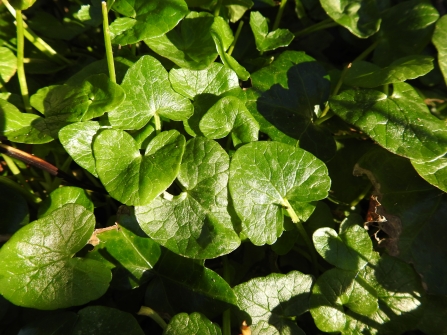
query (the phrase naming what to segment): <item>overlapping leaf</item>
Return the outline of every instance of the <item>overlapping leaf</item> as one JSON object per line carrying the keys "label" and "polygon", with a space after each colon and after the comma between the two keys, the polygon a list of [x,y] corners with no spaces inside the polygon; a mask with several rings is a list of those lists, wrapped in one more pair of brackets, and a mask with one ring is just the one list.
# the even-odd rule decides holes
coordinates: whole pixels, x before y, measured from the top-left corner
{"label": "overlapping leaf", "polygon": [[442,190],[442,191],[447,192],[447,159],[443,157],[431,162],[425,162],[421,163],[416,161],[412,161],[412,165],[420,176],[426,180],[426,181]]}
{"label": "overlapping leaf", "polygon": [[85,190],[77,187],[66,186],[57,189],[50,193],[50,194],[40,205],[38,211],[38,217],[41,218],[50,214],[55,210],[61,207],[66,204],[77,204],[82,206],[93,213],[94,207],[93,203]]}
{"label": "overlapping leaf", "polygon": [[135,210],[136,216],[143,230],[157,242],[174,252],[187,257],[203,259],[216,257],[231,252],[239,246],[240,241],[234,230],[231,217],[228,211],[228,191],[229,159],[227,154],[216,142],[199,137],[188,141],[178,177],[178,181],[183,189],[180,195],[173,197],[168,194],[164,194],[145,206],[137,206]]}
{"label": "overlapping leaf", "polygon": [[0,47],[0,87],[1,87],[10,80],[15,73],[16,72],[17,64],[17,60],[13,52],[9,49],[4,47]]}
{"label": "overlapping leaf", "polygon": [[432,41],[438,51],[438,63],[441,70],[443,74],[445,82],[447,83],[447,17],[445,14],[437,21],[435,30],[432,37]]}
{"label": "overlapping leaf", "polygon": [[215,335],[221,335],[222,333],[218,325],[213,323],[200,313],[193,313],[189,315],[186,313],[181,313],[174,316],[170,321],[164,332],[165,335],[188,335],[192,334]]}

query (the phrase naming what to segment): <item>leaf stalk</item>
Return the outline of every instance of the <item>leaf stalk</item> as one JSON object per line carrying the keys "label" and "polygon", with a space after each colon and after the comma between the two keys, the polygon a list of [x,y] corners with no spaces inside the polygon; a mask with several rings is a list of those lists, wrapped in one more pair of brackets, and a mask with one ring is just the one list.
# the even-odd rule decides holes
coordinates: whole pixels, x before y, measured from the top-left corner
{"label": "leaf stalk", "polygon": [[244,22],[242,19],[239,23],[237,30],[236,30],[233,42],[227,52],[228,55],[231,55],[235,47],[237,41],[240,35],[242,28],[244,24]]}
{"label": "leaf stalk", "polygon": [[165,321],[161,318],[159,314],[149,307],[145,306],[141,306],[141,307],[138,313],[136,314],[141,315],[143,315],[151,318],[152,319],[164,330],[167,328],[167,325]]}
{"label": "leaf stalk", "polygon": [[16,10],[17,34],[17,74],[20,88],[21,92],[22,98],[26,112],[31,113],[32,109],[30,103],[29,94],[26,79],[24,67],[24,32],[23,19],[21,10]]}
{"label": "leaf stalk", "polygon": [[328,18],[328,19],[322,21],[316,24],[310,26],[299,31],[295,33],[294,32],[295,37],[302,37],[317,31],[337,26],[338,24],[334,21],[332,19]]}
{"label": "leaf stalk", "polygon": [[287,4],[288,0],[282,0],[280,5],[279,8],[277,15],[275,19],[275,21],[273,25],[272,30],[273,31],[279,28],[280,22],[282,18],[284,10]]}
{"label": "leaf stalk", "polygon": [[107,3],[104,1],[102,1],[102,6],[103,26],[104,40],[105,44],[107,63],[108,64],[109,76],[110,80],[114,83],[116,83],[116,78],[112,47],[111,42],[109,24],[108,20],[108,16]]}

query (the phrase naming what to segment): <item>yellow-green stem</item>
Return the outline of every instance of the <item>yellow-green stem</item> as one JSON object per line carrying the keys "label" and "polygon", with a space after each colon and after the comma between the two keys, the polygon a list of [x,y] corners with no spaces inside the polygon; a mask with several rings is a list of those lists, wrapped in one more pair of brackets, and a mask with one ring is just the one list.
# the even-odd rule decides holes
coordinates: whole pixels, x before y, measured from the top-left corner
{"label": "yellow-green stem", "polygon": [[279,8],[274,24],[272,28],[273,31],[279,28],[280,22],[286,5],[288,0],[282,0],[280,5]]}
{"label": "yellow-green stem", "polygon": [[154,320],[163,330],[165,330],[167,326],[166,322],[159,316],[159,314],[149,307],[145,306],[141,306],[141,307],[138,313],[136,314],[147,316]]}
{"label": "yellow-green stem", "polygon": [[154,114],[154,118],[155,128],[156,134],[159,134],[161,131],[161,123],[160,116],[156,113]]}
{"label": "yellow-green stem", "polygon": [[241,20],[239,23],[238,27],[235,34],[233,43],[231,45],[227,53],[229,55],[231,55],[235,47],[237,41],[240,35],[242,28],[244,24],[244,21]]}
{"label": "yellow-green stem", "polygon": [[17,34],[17,74],[18,78],[23,101],[26,112],[33,112],[30,104],[29,95],[26,79],[24,67],[24,31],[22,14],[21,10],[16,10]]}
{"label": "yellow-green stem", "polygon": [[11,188],[12,188],[21,194],[26,200],[29,204],[35,208],[36,208],[39,203],[43,200],[34,194],[29,192],[15,182],[6,177],[0,176],[0,184],[3,184]]}
{"label": "yellow-green stem", "polygon": [[316,24],[310,26],[299,31],[295,33],[294,32],[295,37],[301,37],[317,31],[322,30],[328,28],[334,27],[338,25],[336,22],[329,18]]}
{"label": "yellow-green stem", "polygon": [[3,158],[11,172],[23,187],[26,191],[32,194],[34,193],[30,186],[29,185],[26,181],[20,170],[15,163],[13,159],[12,159],[8,156],[4,154],[1,154]]}
{"label": "yellow-green stem", "polygon": [[108,14],[107,5],[105,1],[103,1],[102,4],[103,26],[104,39],[105,45],[107,62],[108,66],[110,80],[114,83],[116,83],[115,67],[114,66],[113,52],[111,43],[109,26],[108,19]]}
{"label": "yellow-green stem", "polygon": [[218,1],[215,8],[214,12],[214,16],[217,16],[215,17],[219,16],[222,3],[223,0],[218,0]]}

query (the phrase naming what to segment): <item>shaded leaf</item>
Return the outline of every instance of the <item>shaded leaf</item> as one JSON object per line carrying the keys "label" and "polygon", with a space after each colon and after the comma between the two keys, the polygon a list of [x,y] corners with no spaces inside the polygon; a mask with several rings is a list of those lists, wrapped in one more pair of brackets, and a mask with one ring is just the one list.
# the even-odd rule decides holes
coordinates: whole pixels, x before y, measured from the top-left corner
{"label": "shaded leaf", "polygon": [[17,60],[13,52],[9,49],[5,47],[0,47],[0,87],[1,87],[10,80],[15,73],[16,72],[17,64]]}
{"label": "shaded leaf", "polygon": [[41,218],[47,216],[52,212],[66,204],[75,204],[82,205],[86,209],[92,213],[94,209],[94,205],[89,196],[85,190],[77,187],[66,186],[56,189],[50,193],[48,197],[40,204],[38,211],[38,217]]}
{"label": "shaded leaf", "polygon": [[438,63],[447,85],[447,15],[443,15],[436,23],[436,27],[432,36],[432,42],[438,50]]}
{"label": "shaded leaf", "polygon": [[426,180],[426,181],[442,190],[442,191],[447,192],[447,158],[443,157],[431,162],[426,162],[420,163],[416,161],[411,161],[412,165],[420,176]]}
{"label": "shaded leaf", "polygon": [[20,329],[19,335],[62,335],[71,334],[71,331],[77,319],[76,313],[72,312],[68,312],[64,311],[46,317],[40,318],[29,323]]}
{"label": "shaded leaf", "polygon": [[221,335],[222,333],[218,325],[213,323],[200,313],[193,313],[189,315],[186,313],[181,313],[174,316],[170,321],[163,333],[165,335],[188,335],[192,334],[211,335]]}

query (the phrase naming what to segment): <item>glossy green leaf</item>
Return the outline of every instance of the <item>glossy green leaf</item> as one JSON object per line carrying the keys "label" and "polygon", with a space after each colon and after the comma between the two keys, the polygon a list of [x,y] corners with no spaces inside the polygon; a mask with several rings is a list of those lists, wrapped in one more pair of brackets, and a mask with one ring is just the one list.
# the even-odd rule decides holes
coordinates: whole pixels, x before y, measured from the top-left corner
{"label": "glossy green leaf", "polygon": [[295,36],[287,29],[277,29],[273,31],[269,32],[267,19],[259,12],[250,12],[250,26],[253,32],[255,39],[257,49],[262,52],[274,50],[278,48],[287,46],[291,43]]}
{"label": "glossy green leaf", "polygon": [[297,145],[309,151],[321,159],[328,160],[335,154],[335,143],[331,134],[325,129],[312,123],[315,116],[315,108],[326,102],[329,96],[330,83],[323,67],[311,57],[302,52],[286,51],[279,56],[272,64],[252,74],[253,87],[247,91],[247,107],[259,123],[261,132],[266,133],[271,139],[293,145]]}
{"label": "glossy green leaf", "polygon": [[233,288],[238,300],[238,304],[241,310],[249,314],[253,324],[257,324],[263,321],[272,325],[282,334],[303,334],[300,328],[289,318],[298,316],[306,312],[309,307],[308,302],[313,281],[312,276],[303,274],[297,271],[293,271],[286,274],[271,274],[265,277],[254,278]]}
{"label": "glossy green leaf", "polygon": [[0,211],[1,215],[0,226],[0,234],[12,234],[16,232],[21,226],[27,224],[29,221],[29,211],[27,203],[23,196],[18,192],[12,188],[0,182]]}
{"label": "glossy green leaf", "polygon": [[117,19],[110,25],[110,30],[113,43],[123,45],[136,43],[144,39],[156,37],[163,35],[175,27],[184,16],[189,12],[186,3],[182,0],[157,0],[148,2],[144,0],[116,0],[113,4],[113,10],[125,16]]}
{"label": "glossy green leaf", "polygon": [[9,1],[11,6],[15,9],[19,10],[23,10],[27,9],[32,6],[35,2],[37,0],[13,0]]}
{"label": "glossy green leaf", "polygon": [[97,178],[98,176],[96,170],[95,161],[92,150],[92,143],[94,137],[100,128],[99,122],[93,121],[87,121],[85,122],[79,122],[73,123],[62,128],[59,132],[59,139],[65,149],[77,164],[85,169]]}
{"label": "glossy green leaf", "polygon": [[447,192],[447,158],[443,157],[431,162],[426,162],[420,163],[416,161],[411,162],[418,174],[428,182],[442,190],[442,191]]}
{"label": "glossy green leaf", "polygon": [[237,306],[237,301],[236,297],[228,283],[216,273],[200,264],[196,260],[184,258],[166,250],[156,265],[153,279],[149,284],[146,293],[145,304],[155,309],[159,312],[164,312],[173,315],[183,312],[189,313],[198,312],[210,319],[214,318],[225,310],[232,306]]}
{"label": "glossy green leaf", "polygon": [[253,1],[249,0],[222,0],[221,12],[224,16],[228,18],[230,22],[234,23],[238,21],[243,17],[244,13],[254,5]]}
{"label": "glossy green leaf", "polygon": [[123,203],[129,205],[139,205],[148,204],[169,186],[174,180],[178,173],[185,146],[185,137],[175,130],[163,132],[156,136],[148,145],[143,156],[140,154],[139,147],[132,137],[124,131],[112,129],[103,130],[93,141],[93,151],[96,163],[96,170],[101,181],[111,196]]}
{"label": "glossy green leaf", "polygon": [[338,95],[331,98],[330,103],[331,109],[345,121],[357,127],[380,145],[392,152],[402,156],[420,161],[431,161],[444,155],[447,151],[447,130],[444,123],[429,113],[427,107],[413,88],[405,83],[395,83],[393,87],[393,93],[388,96],[380,91],[363,89],[364,90],[347,90]]}
{"label": "glossy green leaf", "polygon": [[229,186],[235,209],[242,222],[244,234],[256,245],[273,244],[283,231],[283,215],[285,214],[289,199],[300,202],[309,202],[326,198],[330,185],[330,180],[327,174],[327,169],[324,163],[308,152],[279,142],[255,142],[240,147],[233,156],[230,169],[230,179]]}
{"label": "glossy green leaf", "polygon": [[429,42],[434,28],[434,24],[439,17],[438,11],[433,7],[429,1],[413,0],[402,2],[387,10],[382,15],[382,21],[380,30],[378,34],[380,41],[374,51],[373,62],[383,67],[400,58],[410,55],[419,54]]}
{"label": "glossy green leaf", "polygon": [[124,312],[117,309],[103,306],[88,306],[78,312],[78,319],[72,330],[72,334],[81,335],[99,335],[120,334],[139,335],[143,335],[144,333],[137,321],[130,313]]}
{"label": "glossy green leaf", "polygon": [[200,71],[197,71],[185,69],[172,69],[169,74],[169,79],[174,90],[178,93],[192,100],[199,94],[212,94],[217,96],[232,89],[240,87],[239,86],[238,78],[235,72],[221,64],[217,63],[212,63],[208,68]]}
{"label": "glossy green leaf", "polygon": [[444,77],[445,82],[447,83],[447,17],[445,14],[437,21],[435,30],[432,37],[432,42],[437,49],[438,53],[438,63],[442,73]]}
{"label": "glossy green leaf", "polygon": [[170,321],[167,327],[162,334],[167,335],[189,335],[193,334],[210,335],[221,335],[222,333],[219,326],[209,320],[203,315],[199,313],[193,313],[189,315],[186,313],[181,313],[174,316]]}
{"label": "glossy green leaf", "polygon": [[192,115],[193,111],[192,105],[189,100],[173,91],[170,85],[167,72],[158,60],[148,55],[142,57],[129,69],[124,78],[121,86],[124,90],[126,94],[126,98],[122,105],[108,114],[109,121],[113,127],[127,129],[141,129],[155,114],[177,121],[186,119]]}
{"label": "glossy green leaf", "polygon": [[358,270],[364,267],[371,257],[372,251],[372,243],[367,231],[359,225],[363,223],[363,219],[359,216],[352,214],[344,220],[340,228],[339,235],[333,228],[321,228],[315,231],[313,235],[313,242],[318,253],[329,263],[341,269],[348,270]]}
{"label": "glossy green leaf", "polygon": [[13,52],[9,49],[5,47],[0,47],[0,87],[1,87],[10,80],[15,73],[16,72],[17,64],[17,60]]}
{"label": "glossy green leaf", "polygon": [[216,139],[222,138],[228,135],[230,132],[235,146],[242,143],[257,141],[258,137],[259,126],[257,122],[246,108],[244,103],[235,97],[228,96],[221,99],[208,110],[199,123],[200,130],[207,138]]}
{"label": "glossy green leaf", "polygon": [[379,9],[375,0],[363,0],[359,1],[341,0],[321,0],[320,2],[323,8],[326,12],[334,21],[348,29],[352,33],[358,37],[363,38],[367,38],[370,36],[375,34],[379,29],[381,21]]}
{"label": "glossy green leaf", "polygon": [[41,218],[47,216],[52,212],[66,204],[77,204],[81,205],[90,212],[94,212],[94,206],[89,196],[85,190],[77,187],[67,186],[56,189],[50,193],[48,197],[40,204],[38,211],[38,217]]}
{"label": "glossy green leaf", "polygon": [[425,56],[412,55],[407,57],[401,58],[393,62],[388,66],[383,68],[365,61],[353,62],[345,76],[343,82],[348,85],[368,88],[372,88],[386,84],[402,82],[407,80],[412,79],[425,75],[433,69],[433,57]]}
{"label": "glossy green leaf", "polygon": [[98,298],[104,294],[111,279],[110,271],[98,262],[72,256],[86,245],[94,229],[95,221],[93,214],[80,205],[74,204],[67,204],[49,215],[31,223],[19,230],[0,250],[0,293],[7,299],[16,305],[41,309],[55,309],[81,305]]}
{"label": "glossy green leaf", "polygon": [[5,100],[0,99],[0,134],[7,137],[11,141],[18,143],[28,143],[39,144],[51,142],[54,138],[48,129],[44,119],[38,115],[26,113],[22,113],[13,105]]}
{"label": "glossy green leaf", "polygon": [[177,178],[182,188],[180,195],[175,196],[165,193],[147,205],[135,207],[136,217],[142,228],[147,234],[157,242],[176,253],[188,257],[201,259],[214,258],[231,252],[239,246],[240,241],[232,225],[232,219],[228,211],[228,192],[229,158],[227,154],[216,142],[199,137],[188,141],[183,158],[179,174]]}
{"label": "glossy green leaf", "polygon": [[211,34],[217,49],[219,55],[223,64],[234,71],[238,76],[242,80],[246,80],[250,77],[250,73],[242,66],[230,55],[225,52],[229,47],[234,37],[228,33],[229,28],[228,24],[221,18],[217,17],[211,27]]}
{"label": "glossy green leaf", "polygon": [[210,33],[211,26],[214,21],[214,16],[205,12],[190,12],[179,24],[178,26],[166,34],[156,37],[144,40],[145,43],[154,51],[160,55],[169,59],[182,68],[194,70],[199,70],[206,69],[218,56],[215,45]]}

